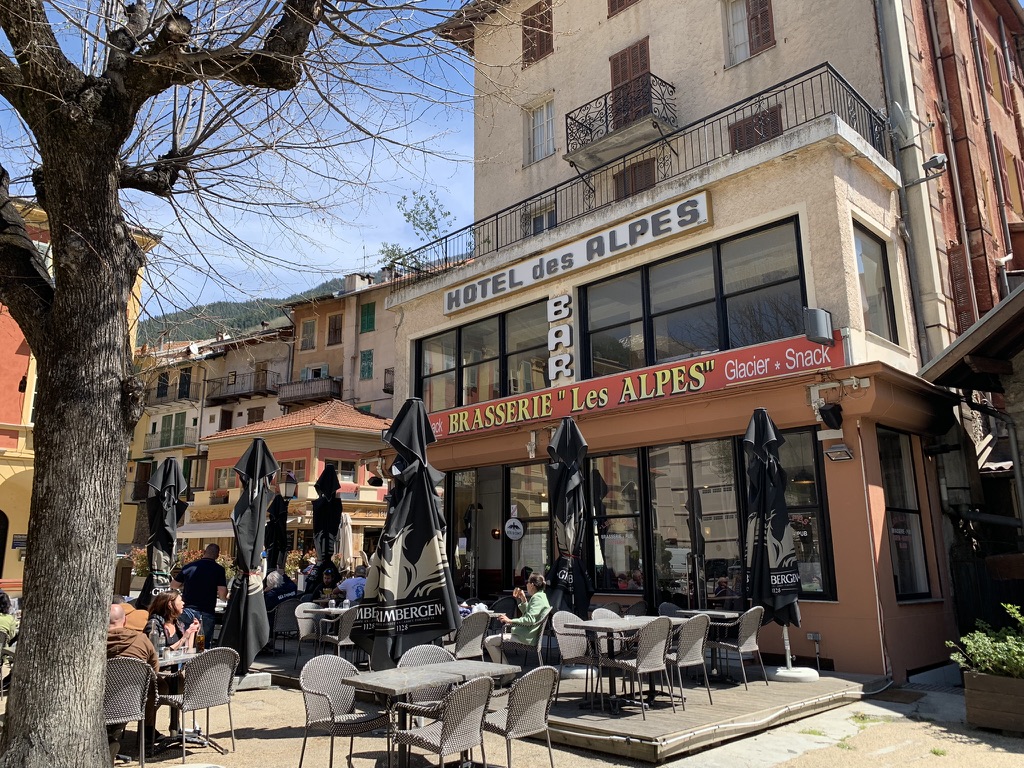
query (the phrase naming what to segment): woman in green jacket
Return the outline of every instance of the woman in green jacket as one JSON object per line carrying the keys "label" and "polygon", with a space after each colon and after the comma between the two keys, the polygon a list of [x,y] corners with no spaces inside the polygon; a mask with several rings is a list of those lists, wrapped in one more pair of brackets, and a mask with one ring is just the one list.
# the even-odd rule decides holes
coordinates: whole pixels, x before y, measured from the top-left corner
{"label": "woman in green jacket", "polygon": [[[510,626],[512,639],[525,644],[534,644],[541,629],[541,620],[550,605],[545,593],[546,581],[543,575],[534,573],[527,578],[525,593],[517,587],[512,593],[518,604],[519,617],[511,619],[506,616],[498,616],[502,624]],[[508,663],[501,649],[503,633],[485,638],[484,645],[493,663]]]}

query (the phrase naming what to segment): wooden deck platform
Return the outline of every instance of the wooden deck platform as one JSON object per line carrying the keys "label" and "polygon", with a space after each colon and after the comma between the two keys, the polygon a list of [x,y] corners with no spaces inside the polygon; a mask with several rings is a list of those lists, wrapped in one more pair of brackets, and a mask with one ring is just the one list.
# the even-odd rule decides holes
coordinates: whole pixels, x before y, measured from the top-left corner
{"label": "wooden deck platform", "polygon": [[[677,702],[674,714],[666,694],[658,695],[644,720],[638,707],[626,706],[618,713],[590,709],[583,696],[583,678],[562,680],[559,702],[552,707],[550,723],[551,742],[656,764],[679,757],[859,700],[864,695],[883,689],[888,681],[882,677],[826,674],[813,683],[774,682],[766,686],[756,665],[746,669],[750,677],[749,690],[744,690],[743,683],[711,682],[714,705],[709,704],[704,687],[689,680],[685,682],[686,710]],[[294,669],[295,645],[290,641],[287,653],[275,656],[260,654],[253,665],[253,670],[270,672],[275,685],[298,687],[299,670],[311,656],[312,644],[307,644]]]}

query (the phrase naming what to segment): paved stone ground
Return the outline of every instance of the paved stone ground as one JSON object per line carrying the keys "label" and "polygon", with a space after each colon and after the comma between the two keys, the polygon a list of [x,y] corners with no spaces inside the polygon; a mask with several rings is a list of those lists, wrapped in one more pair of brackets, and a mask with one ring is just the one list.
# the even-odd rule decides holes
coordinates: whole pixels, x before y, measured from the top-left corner
{"label": "paved stone ground", "polygon": [[[668,763],[677,768],[819,768],[878,768],[915,766],[1017,768],[1024,764],[1024,740],[970,728],[963,723],[963,697],[954,693],[900,689],[793,723]],[[210,749],[189,749],[187,763],[194,765],[210,763],[228,768],[298,766],[304,719],[301,692],[275,688],[237,693],[233,707],[238,751],[220,756]],[[611,766],[638,768],[647,764],[555,745],[555,761],[557,768],[604,768]],[[514,768],[543,768],[549,764],[544,743],[530,741],[513,743]],[[356,738],[354,768],[367,768],[384,763],[384,738]],[[306,768],[319,768],[328,764],[328,737],[317,734],[310,738],[305,757]],[[488,734],[486,743],[489,763],[505,766],[504,742]],[[214,736],[227,742],[227,712],[223,707],[210,718]],[[170,749],[146,761],[150,765],[180,764],[180,751]],[[348,742],[336,739],[336,766],[344,768]],[[415,768],[437,764],[421,755],[413,758]]]}

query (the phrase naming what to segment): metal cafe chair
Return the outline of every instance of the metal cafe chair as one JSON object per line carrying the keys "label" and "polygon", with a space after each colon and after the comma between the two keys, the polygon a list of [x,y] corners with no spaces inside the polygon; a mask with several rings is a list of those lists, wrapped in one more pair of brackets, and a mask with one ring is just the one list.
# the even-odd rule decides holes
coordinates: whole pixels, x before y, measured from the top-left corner
{"label": "metal cafe chair", "polygon": [[316,604],[308,602],[299,604],[294,611],[295,616],[298,627],[296,655],[293,668],[297,667],[297,663],[300,655],[303,642],[309,640],[313,641],[315,654],[319,651],[320,639],[320,631],[318,619],[318,615],[310,612],[317,608]]}
{"label": "metal cafe chair", "polygon": [[235,748],[235,740],[231,707],[231,692],[235,671],[239,662],[239,655],[233,648],[218,647],[199,654],[185,662],[182,668],[182,690],[180,694],[159,695],[157,702],[179,710],[182,716],[181,739],[183,764],[186,756],[186,729],[184,725],[184,713],[206,710],[207,730],[206,741],[217,749],[222,749],[209,740],[209,709],[224,705],[228,707],[229,723],[233,752]]}
{"label": "metal cafe chair", "polygon": [[[518,614],[518,604],[514,597],[506,596],[498,599],[490,606],[489,611],[492,613],[503,613],[510,618],[515,618]],[[488,634],[495,634],[501,632],[502,626],[496,617],[489,624]]]}
{"label": "metal cafe chair", "polygon": [[763,617],[764,610],[763,606],[755,606],[742,614],[738,620],[738,634],[735,640],[724,639],[709,642],[708,647],[726,652],[726,664],[728,664],[728,652],[737,653],[745,690],[749,690],[743,660],[743,653],[756,654],[765,683],[769,685],[758,644],[757,637]]}
{"label": "metal cafe chair", "polygon": [[353,661],[358,661],[359,649],[352,640],[350,636],[357,617],[357,609],[350,608],[335,619],[321,619],[320,630],[320,640],[321,646],[331,645],[335,646],[336,654],[340,656],[349,652],[353,653]]}
{"label": "metal cafe chair", "polygon": [[310,727],[323,728],[330,733],[330,767],[333,768],[334,737],[350,737],[348,762],[351,767],[354,745],[354,737],[382,728],[387,734],[387,752],[390,758],[391,750],[390,719],[387,712],[355,712],[355,690],[352,686],[344,684],[345,679],[358,675],[357,669],[347,660],[331,655],[321,655],[309,661],[300,674],[300,682],[305,708],[306,720],[299,767],[302,767],[308,734]]}
{"label": "metal cafe chair", "polygon": [[[409,649],[401,656],[397,664],[398,668],[423,666],[431,664],[454,661],[455,657],[451,652],[439,646],[431,645],[420,645]],[[435,704],[450,691],[450,685],[437,685],[411,692],[407,698],[409,702],[422,705]]]}
{"label": "metal cafe chair", "polygon": [[601,681],[599,666],[599,658],[586,633],[581,631],[567,630],[565,624],[578,621],[578,617],[570,611],[558,611],[552,617],[551,623],[559,651],[560,658],[555,696],[556,702],[560,691],[560,682],[562,669],[566,665],[587,665],[584,693],[584,697],[590,687],[591,668],[593,668],[595,676],[594,692],[600,691]]}
{"label": "metal cafe chair", "polygon": [[560,672],[550,666],[543,666],[530,671],[514,682],[503,698],[507,699],[506,707],[485,715],[483,727],[487,731],[502,736],[506,741],[508,768],[512,768],[511,740],[526,738],[543,732],[546,737],[551,768],[555,768],[548,727],[548,720],[551,706],[555,697]]}
{"label": "metal cafe chair", "polygon": [[624,611],[623,616],[646,616],[648,608],[647,602],[644,600],[640,600],[633,603]]}
{"label": "metal cafe chair", "polygon": [[135,722],[138,728],[137,736],[140,765],[145,767],[145,734],[144,723],[146,712],[146,704],[151,686],[155,686],[156,676],[153,666],[142,660],[129,657],[112,657],[107,663],[103,705],[105,725],[120,725]]}
{"label": "metal cafe chair", "polygon": [[[622,655],[618,654],[613,658],[602,658],[602,666],[620,670],[631,675],[639,688],[643,675],[661,674],[667,684],[666,656],[672,629],[671,620],[667,617],[660,617],[639,628]],[[646,719],[646,707],[642,708],[643,719]],[[675,712],[674,699],[670,699]]]}
{"label": "metal cafe chair", "polygon": [[658,607],[658,615],[662,616],[677,617],[682,615],[681,613],[682,609],[674,603],[668,602],[661,602]]}
{"label": "metal cafe chair", "polygon": [[9,640],[6,630],[0,630],[0,701],[6,693],[6,686],[2,683],[3,676],[3,668],[5,665],[13,668],[14,650],[6,647]]}
{"label": "metal cafe chair", "polygon": [[551,614],[551,610],[549,607],[540,617],[538,621],[538,627],[536,639],[533,643],[526,643],[513,639],[511,635],[502,635],[501,648],[505,654],[511,651],[521,651],[528,656],[530,652],[535,652],[537,656],[538,666],[543,666],[542,652],[546,626]]}
{"label": "metal cafe chair", "polygon": [[299,635],[299,625],[294,611],[300,603],[299,598],[291,598],[280,603],[274,610],[274,625],[271,639],[275,654],[278,637],[282,638],[282,652],[286,651],[287,638]]}
{"label": "metal cafe chair", "polygon": [[[699,665],[702,669],[710,704],[713,704],[709,683],[705,654],[710,620],[706,614],[700,614],[689,619],[680,625],[676,632],[676,648],[667,654],[666,661],[673,670],[679,682],[680,694],[685,712],[685,698],[682,694],[682,669]],[[670,672],[670,696],[674,690]]]}
{"label": "metal cafe chair", "polygon": [[400,702],[396,705],[397,709],[405,710],[414,716],[432,720],[424,726],[395,731],[394,742],[420,748],[438,755],[439,768],[444,767],[444,756],[468,751],[472,761],[472,751],[477,745],[481,749],[483,765],[487,765],[483,733],[483,724],[493,690],[493,681],[488,676],[473,679],[454,688],[435,706],[426,706]]}

